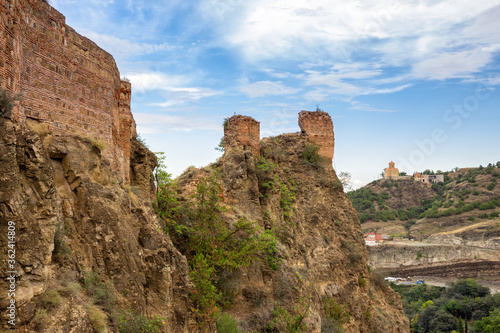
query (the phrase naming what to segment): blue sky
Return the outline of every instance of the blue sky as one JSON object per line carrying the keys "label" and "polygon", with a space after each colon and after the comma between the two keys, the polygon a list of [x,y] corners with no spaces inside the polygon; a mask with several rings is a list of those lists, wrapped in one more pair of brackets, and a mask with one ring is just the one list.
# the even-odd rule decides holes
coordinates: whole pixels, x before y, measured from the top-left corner
{"label": "blue sky", "polygon": [[298,131],[297,114],[302,110],[315,110],[317,105],[333,117],[336,143],[334,161],[337,172],[347,171],[352,174],[355,188],[375,179],[392,159],[401,170],[408,172],[483,165],[500,160],[500,37],[500,0],[411,1],[387,0],[358,1],[314,0],[203,0],[193,1],[123,0],[52,0],[52,5],[64,14],[69,25],[95,42],[114,56],[122,75],[133,82],[132,107],[138,131],[153,151],[166,152],[168,171],[177,176],[190,165],[205,166],[222,155],[214,149],[221,139],[223,118],[236,114],[250,115],[260,122],[262,137]]}

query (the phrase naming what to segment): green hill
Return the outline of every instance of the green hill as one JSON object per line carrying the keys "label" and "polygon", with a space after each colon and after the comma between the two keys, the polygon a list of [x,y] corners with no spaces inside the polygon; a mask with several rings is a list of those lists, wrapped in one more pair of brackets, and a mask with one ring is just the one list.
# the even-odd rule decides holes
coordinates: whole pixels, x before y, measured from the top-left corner
{"label": "green hill", "polygon": [[500,176],[500,162],[485,167],[456,169],[454,171],[444,172],[444,182],[431,185],[416,182],[412,179],[398,180],[377,180],[360,189],[346,193],[357,211],[364,231],[373,231],[422,240],[432,235],[441,234],[485,232],[492,236],[498,236],[500,232],[500,187],[497,183]]}

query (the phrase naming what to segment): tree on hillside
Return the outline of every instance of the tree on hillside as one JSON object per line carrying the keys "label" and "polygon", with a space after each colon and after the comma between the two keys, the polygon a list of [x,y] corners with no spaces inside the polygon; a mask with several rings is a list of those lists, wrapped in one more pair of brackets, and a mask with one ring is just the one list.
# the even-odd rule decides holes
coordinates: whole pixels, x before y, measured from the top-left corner
{"label": "tree on hillside", "polygon": [[474,330],[477,332],[492,333],[496,332],[500,332],[500,309],[496,309],[491,312],[490,311],[490,316],[482,318],[481,320],[475,322],[474,325]]}
{"label": "tree on hillside", "polygon": [[344,188],[344,190],[351,190],[352,188],[352,182],[351,180],[352,176],[349,172],[345,172],[343,171],[339,173],[338,177]]}
{"label": "tree on hillside", "polygon": [[[225,152],[225,148],[226,144],[225,140],[225,136],[223,135],[217,147],[215,147],[215,151],[216,150],[223,153]],[[226,128],[229,117],[225,117],[227,118],[224,118],[223,125],[222,125],[224,129]]]}

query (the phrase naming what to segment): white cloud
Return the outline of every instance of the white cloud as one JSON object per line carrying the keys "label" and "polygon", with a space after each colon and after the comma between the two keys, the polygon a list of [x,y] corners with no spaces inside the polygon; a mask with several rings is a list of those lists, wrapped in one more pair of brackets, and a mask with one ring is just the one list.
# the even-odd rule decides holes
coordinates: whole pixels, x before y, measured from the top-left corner
{"label": "white cloud", "polygon": [[478,72],[491,61],[492,55],[490,52],[483,52],[476,48],[475,50],[469,51],[442,53],[430,58],[415,64],[412,69],[417,78],[421,78],[441,80],[452,78],[465,78],[470,76],[470,74]]}
{"label": "white cloud", "polygon": [[281,81],[260,81],[251,84],[247,84],[240,87],[240,91],[252,98],[256,97],[260,97],[270,95],[285,95],[297,93],[300,89],[285,86]]}
{"label": "white cloud", "polygon": [[220,94],[220,92],[205,88],[187,87],[189,88],[181,88],[163,89],[165,90],[162,94],[167,100],[161,103],[153,103],[152,105],[164,107],[164,108],[174,106],[188,102],[193,102],[205,98],[214,96]]}
{"label": "white cloud", "polygon": [[127,78],[132,82],[132,91],[144,94],[145,92],[152,91],[160,91],[161,95],[167,100],[165,102],[153,103],[150,105],[159,106],[165,108],[179,105],[187,102],[191,102],[221,94],[221,92],[207,88],[190,86],[192,81],[191,77],[179,75],[169,75],[162,73],[152,72],[150,73],[142,73],[127,75]]}
{"label": "white cloud", "polygon": [[121,39],[114,36],[106,35],[89,30],[83,30],[82,34],[97,44],[97,45],[111,54],[115,57],[120,58],[125,58],[133,56],[149,54],[172,49],[174,48],[167,43],[157,44],[148,44],[146,43],[138,44],[126,39]]}
{"label": "white cloud", "polygon": [[191,79],[186,76],[176,75],[168,75],[163,73],[153,72],[147,73],[140,73],[127,75],[127,78],[131,81],[133,89],[141,92],[151,90],[171,90],[182,85],[186,85],[190,83]]}
{"label": "white cloud", "polygon": [[146,134],[154,133],[158,133],[170,131],[184,131],[203,130],[220,131],[221,129],[220,120],[208,119],[200,115],[192,116],[175,116],[160,114],[138,113],[133,113],[137,124],[138,132]]}
{"label": "white cloud", "polygon": [[[246,59],[254,63],[279,60],[294,61],[305,70],[310,70],[311,61],[323,65],[322,70],[327,63],[350,63],[356,66],[359,55],[371,57],[371,65],[378,64],[385,68],[373,67],[363,70],[347,69],[353,79],[369,79],[381,71],[387,72],[389,67],[394,66],[403,69],[417,79],[442,79],[462,77],[482,69],[493,60],[493,56],[499,49],[496,37],[500,28],[500,0],[479,0],[472,2],[468,0],[444,1],[427,0],[406,2],[382,0],[367,1],[355,0],[348,1],[338,0],[276,0],[271,2],[263,0],[252,1],[252,6],[237,0],[220,5],[216,15],[209,16],[212,24],[219,25],[220,42],[238,50]],[[309,76],[309,84],[327,84],[340,90],[353,89],[345,85],[340,85],[338,79],[343,78],[339,70],[321,78]],[[268,69],[267,74],[278,79],[298,78],[301,74],[278,72]],[[213,0],[205,0],[203,4],[215,5]],[[324,82],[314,82],[320,79]]]}
{"label": "white cloud", "polygon": [[[351,54],[357,43],[373,39],[381,40],[386,39],[413,37],[442,32],[457,24],[467,22],[486,10],[495,6],[499,1],[481,0],[473,2],[466,0],[437,2],[433,0],[421,1],[417,4],[413,2],[401,2],[378,0],[367,2],[356,0],[351,1],[313,0],[308,1],[292,0],[277,0],[272,2],[261,0],[252,2],[252,6],[238,8],[244,12],[238,16],[236,21],[230,23],[232,29],[226,30],[224,41],[241,49],[246,56],[255,60],[278,57],[302,57],[309,58],[326,52],[337,57]],[[221,22],[231,21],[231,14],[235,11],[229,11]]]}
{"label": "white cloud", "polygon": [[400,110],[391,110],[376,108],[369,105],[370,104],[361,103],[357,101],[352,101],[350,102],[352,106],[350,109],[355,110],[363,111],[376,112],[380,112],[387,113],[396,112]]}

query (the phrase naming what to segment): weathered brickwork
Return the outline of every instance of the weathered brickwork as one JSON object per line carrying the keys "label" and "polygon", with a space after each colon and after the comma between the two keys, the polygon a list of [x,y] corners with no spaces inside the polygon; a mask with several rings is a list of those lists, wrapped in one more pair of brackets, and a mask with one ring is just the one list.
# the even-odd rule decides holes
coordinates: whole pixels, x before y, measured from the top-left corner
{"label": "weathered brickwork", "polygon": [[332,119],[328,113],[321,111],[300,111],[298,122],[302,133],[307,136],[309,140],[321,146],[319,153],[329,160],[330,164],[332,163],[334,152],[334,135]]}
{"label": "weathered brickwork", "polygon": [[113,169],[121,175],[125,181],[129,180],[130,139],[135,133],[135,124],[130,109],[131,85],[120,80],[120,74],[113,57],[90,40],[80,35],[65,23],[65,17],[53,8],[41,0],[0,0],[0,85],[13,93],[22,92],[22,100],[11,116],[12,119],[24,124],[26,118],[32,118],[47,124],[53,134],[79,134],[85,136],[93,136],[106,144],[107,148],[103,151],[103,155],[111,161]]}
{"label": "weathered brickwork", "polygon": [[226,149],[229,149],[233,147],[248,147],[252,152],[256,156],[260,155],[260,123],[252,118],[247,116],[236,115],[228,119],[224,127],[224,134]]}

